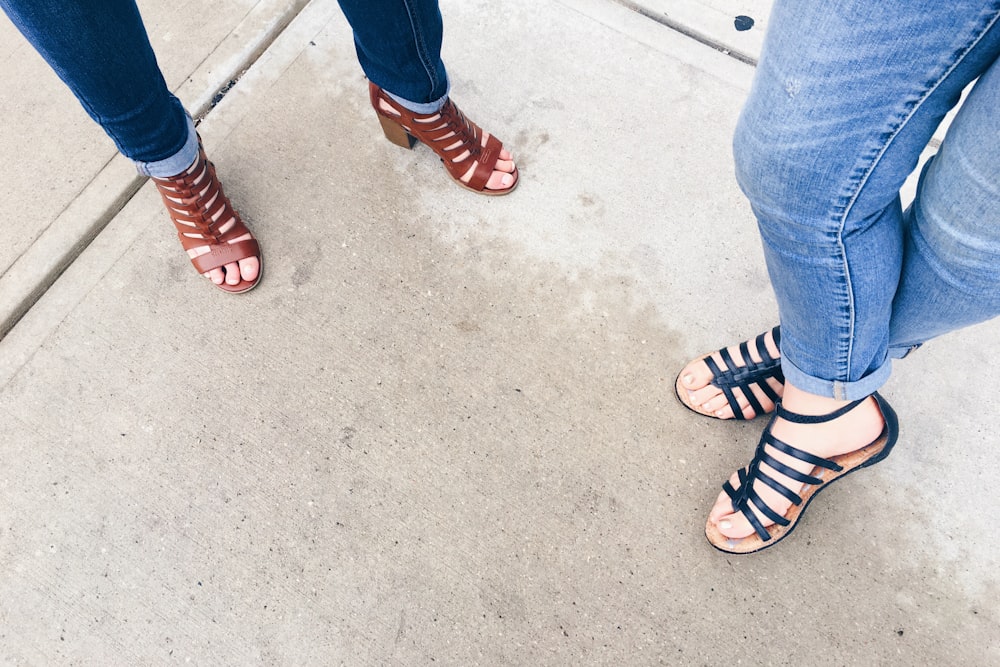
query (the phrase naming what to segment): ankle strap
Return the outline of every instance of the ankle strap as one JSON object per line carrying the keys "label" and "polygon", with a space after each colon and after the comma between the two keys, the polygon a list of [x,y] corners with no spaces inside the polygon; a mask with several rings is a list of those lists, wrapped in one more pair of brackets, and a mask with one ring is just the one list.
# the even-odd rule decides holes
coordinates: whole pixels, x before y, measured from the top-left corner
{"label": "ankle strap", "polygon": [[866,400],[868,396],[850,403],[830,413],[823,415],[804,415],[792,412],[786,409],[779,403],[777,407],[777,417],[781,418],[794,423],[805,424],[811,424],[824,423],[838,418],[849,412]]}

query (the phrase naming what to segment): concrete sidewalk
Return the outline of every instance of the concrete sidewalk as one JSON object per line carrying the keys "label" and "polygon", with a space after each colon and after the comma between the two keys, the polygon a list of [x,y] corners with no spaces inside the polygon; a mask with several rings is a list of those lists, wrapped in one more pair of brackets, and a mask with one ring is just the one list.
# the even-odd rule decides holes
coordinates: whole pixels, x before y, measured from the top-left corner
{"label": "concrete sidewalk", "polygon": [[[757,556],[728,557],[712,549],[703,536],[704,519],[723,479],[748,460],[763,424],[717,423],[691,415],[672,396],[673,375],[689,357],[768,328],[777,317],[752,217],[734,182],[729,143],[753,67],[612,0],[442,0],[452,94],[469,116],[504,139],[517,156],[524,182],[509,198],[480,198],[452,184],[429,149],[403,151],[385,141],[370,108],[346,23],[333,0],[305,4],[241,2],[233,17],[259,6],[252,39],[266,51],[191,60],[223,75],[180,91],[187,105],[211,99],[241,57],[253,64],[199,127],[228,191],[262,243],[267,274],[257,290],[234,299],[196,277],[150,184],[128,193],[126,167],[65,94],[47,108],[58,127],[80,127],[98,190],[89,191],[65,166],[85,149],[54,144],[59,133],[30,130],[56,158],[29,161],[6,210],[22,215],[43,200],[47,216],[93,230],[78,201],[100,213],[128,201],[65,267],[0,342],[0,664],[303,665],[1000,664],[1000,539],[990,527],[1000,501],[990,486],[999,402],[969,371],[997,374],[995,322],[949,336],[899,365],[885,393],[899,411],[904,431],[891,459],[828,490],[788,541]],[[31,59],[3,36],[0,62],[6,70]],[[23,238],[4,266],[42,250]],[[33,128],[32,106],[6,101],[22,124]],[[235,21],[213,29],[215,44],[231,43]],[[468,48],[493,35],[489,51]],[[163,61],[172,48],[154,39]]]}

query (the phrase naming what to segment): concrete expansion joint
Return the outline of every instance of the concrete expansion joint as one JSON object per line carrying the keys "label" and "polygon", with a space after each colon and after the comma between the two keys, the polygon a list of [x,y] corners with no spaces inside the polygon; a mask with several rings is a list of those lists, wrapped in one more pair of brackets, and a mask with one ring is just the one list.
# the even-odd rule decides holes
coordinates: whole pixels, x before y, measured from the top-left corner
{"label": "concrete expansion joint", "polygon": [[[105,164],[0,276],[0,341],[7,335],[140,190],[145,180],[122,168],[122,157],[117,155]],[[291,23],[309,4],[311,0],[293,0],[289,2],[263,1],[218,43],[175,92],[184,99],[197,124],[202,122]],[[221,75],[213,70],[228,62],[233,62]],[[251,38],[239,35],[256,32]],[[204,90],[189,90],[201,85]]]}
{"label": "concrete expansion joint", "polygon": [[[758,61],[756,57],[734,48],[715,38],[703,32],[672,18],[664,12],[654,11],[633,0],[614,0],[612,1],[681,34],[718,51],[723,54],[743,63],[756,66]],[[738,17],[742,19],[747,17]]]}

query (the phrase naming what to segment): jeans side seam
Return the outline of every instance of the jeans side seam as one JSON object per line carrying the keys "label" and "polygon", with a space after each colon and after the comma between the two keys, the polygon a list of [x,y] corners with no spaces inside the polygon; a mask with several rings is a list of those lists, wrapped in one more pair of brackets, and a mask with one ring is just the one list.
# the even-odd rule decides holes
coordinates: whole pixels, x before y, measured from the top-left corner
{"label": "jeans side seam", "polygon": [[854,289],[847,252],[843,237],[843,232],[846,216],[841,219],[839,228],[837,232],[837,246],[840,256],[845,284],[848,312],[848,323],[845,370],[845,377],[852,378],[852,370],[854,335],[856,321],[855,298]]}
{"label": "jeans side seam", "polygon": [[435,89],[438,83],[435,76],[433,67],[427,52],[427,48],[414,13],[411,0],[403,0],[403,4],[406,10],[410,23],[416,49],[421,64],[427,75],[432,91]]}

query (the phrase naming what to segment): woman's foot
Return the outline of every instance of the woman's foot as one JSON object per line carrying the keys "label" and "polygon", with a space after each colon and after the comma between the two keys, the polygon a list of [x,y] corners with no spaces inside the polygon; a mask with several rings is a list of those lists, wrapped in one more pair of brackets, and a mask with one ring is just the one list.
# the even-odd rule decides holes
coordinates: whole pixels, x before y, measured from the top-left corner
{"label": "woman's foot", "polygon": [[[895,423],[895,416],[885,415],[874,395],[863,400],[857,407],[834,419],[820,423],[794,423],[777,415],[769,428],[774,438],[798,450],[822,459],[838,461],[848,472],[866,464],[865,460],[845,461],[843,456],[872,446],[885,434],[888,421]],[[757,531],[743,511],[734,511],[734,501],[726,491],[720,493],[709,514],[707,532],[714,532],[733,543],[754,536]],[[850,404],[846,402],[810,394],[786,384],[782,408],[798,415],[827,415]],[[836,477],[846,473],[834,473],[781,451],[771,443],[763,447],[778,463],[802,474],[819,477],[828,476]],[[757,478],[751,487],[762,503],[772,512],[786,518],[793,504],[789,498]],[[794,479],[766,462],[760,464],[760,470],[786,490],[805,499],[811,497],[808,485]],[[777,523],[767,516],[755,500],[746,504],[746,511],[751,512],[765,529]],[[730,478],[729,484],[739,495],[742,477],[737,473]],[[888,455],[876,447],[872,455]],[[891,441],[886,445],[890,449],[895,439],[894,426]],[[801,512],[805,504],[796,507],[796,512]],[[812,491],[818,490],[819,486],[813,486]]]}
{"label": "woman's foot", "polygon": [[688,363],[676,377],[675,391],[678,398],[686,407],[700,414],[721,419],[750,419],[773,411],[784,390],[784,379],[780,367],[780,328],[776,327],[751,340],[705,355]]}
{"label": "woman's foot", "polygon": [[449,98],[439,112],[430,114],[417,114],[401,106],[376,85],[370,84],[371,101],[379,115],[387,138],[401,146],[411,148],[414,139],[423,142],[440,156],[451,176],[466,188],[484,194],[508,194],[518,183],[518,173],[513,158],[498,139],[468,120]]}
{"label": "woman's foot", "polygon": [[194,163],[182,173],[168,178],[152,178],[176,227],[179,239],[195,267],[221,289],[234,293],[246,292],[257,285],[261,271],[260,252],[258,244],[224,193],[215,172],[214,165],[206,158],[203,148],[199,147],[199,154]]}

